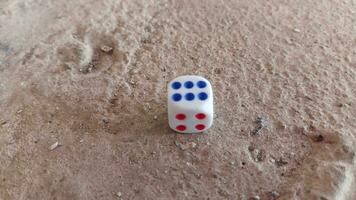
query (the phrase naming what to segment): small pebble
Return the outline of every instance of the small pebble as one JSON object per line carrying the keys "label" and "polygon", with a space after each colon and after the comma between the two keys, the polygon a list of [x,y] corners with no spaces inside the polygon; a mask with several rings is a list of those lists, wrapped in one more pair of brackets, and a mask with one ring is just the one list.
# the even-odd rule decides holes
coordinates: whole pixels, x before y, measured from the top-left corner
{"label": "small pebble", "polygon": [[255,122],[258,124],[262,124],[263,120],[264,122],[263,117],[260,116],[256,118]]}
{"label": "small pebble", "polygon": [[23,110],[21,109],[19,110],[15,113],[19,114],[23,112]]}
{"label": "small pebble", "polygon": [[281,130],[285,130],[287,127],[285,123],[281,121],[277,121],[279,122],[276,122],[276,128],[280,129]]}
{"label": "small pebble", "polygon": [[184,143],[179,143],[177,140],[175,143],[177,147],[178,147],[182,150],[193,149],[198,145],[194,142],[189,142],[182,144]]}
{"label": "small pebble", "polygon": [[255,135],[259,135],[260,134],[262,129],[265,127],[266,127],[266,120],[262,117],[260,116],[256,118],[255,122],[257,125],[257,126],[253,131],[252,129],[252,133]]}
{"label": "small pebble", "polygon": [[82,139],[78,142],[83,143],[84,140]]}
{"label": "small pebble", "polygon": [[109,119],[105,118],[103,118],[102,121],[106,124],[110,123],[109,122]]}
{"label": "small pebble", "polygon": [[260,200],[260,197],[257,195],[251,198],[249,199],[254,200]]}
{"label": "small pebble", "polygon": [[214,72],[217,74],[221,74],[222,73],[222,69],[221,68],[218,68],[214,69]]}
{"label": "small pebble", "polygon": [[101,50],[106,53],[108,53],[112,52],[113,48],[109,46],[103,45],[102,47],[101,45]]}
{"label": "small pebble", "polygon": [[301,31],[301,30],[297,28],[296,28],[292,30],[295,32],[298,33],[302,32]]}
{"label": "small pebble", "polygon": [[281,156],[279,159],[275,161],[275,162],[278,167],[288,164],[287,160],[286,162]]}
{"label": "small pebble", "polygon": [[135,81],[131,79],[130,81],[129,79],[129,83],[132,85],[136,85],[136,82]]}
{"label": "small pebble", "polygon": [[255,158],[253,159],[257,162],[260,162],[265,160],[266,156],[266,154],[264,150],[261,150],[255,149],[253,152]]}
{"label": "small pebble", "polygon": [[49,147],[51,148],[49,148],[51,151],[55,149],[60,146],[59,142],[58,141],[56,142]]}
{"label": "small pebble", "polygon": [[153,118],[156,120],[159,118],[155,115]]}
{"label": "small pebble", "polygon": [[281,196],[280,195],[277,191],[273,191],[269,193],[271,194],[269,195],[273,198],[271,199],[276,199]]}

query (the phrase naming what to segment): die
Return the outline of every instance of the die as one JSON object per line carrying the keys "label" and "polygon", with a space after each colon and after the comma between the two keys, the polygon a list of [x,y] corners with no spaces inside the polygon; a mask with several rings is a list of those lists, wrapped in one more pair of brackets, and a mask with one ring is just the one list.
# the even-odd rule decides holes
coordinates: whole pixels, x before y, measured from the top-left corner
{"label": "die", "polygon": [[179,76],[168,83],[167,89],[168,93],[167,97],[168,103],[168,119],[170,128],[180,133],[197,133],[202,132],[210,128],[213,123],[213,93],[211,83],[206,79],[200,76],[190,75],[183,76]]}

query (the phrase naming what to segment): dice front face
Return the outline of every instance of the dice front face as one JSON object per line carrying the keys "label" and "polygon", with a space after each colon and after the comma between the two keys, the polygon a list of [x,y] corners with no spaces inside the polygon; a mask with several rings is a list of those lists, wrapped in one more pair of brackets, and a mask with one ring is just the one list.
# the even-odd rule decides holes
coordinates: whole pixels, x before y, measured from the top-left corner
{"label": "dice front face", "polygon": [[168,112],[169,126],[174,130],[181,133],[197,133],[202,132],[210,128],[213,122],[213,94],[212,87],[209,81],[202,77],[198,76],[187,75],[178,77],[171,81],[168,85]]}

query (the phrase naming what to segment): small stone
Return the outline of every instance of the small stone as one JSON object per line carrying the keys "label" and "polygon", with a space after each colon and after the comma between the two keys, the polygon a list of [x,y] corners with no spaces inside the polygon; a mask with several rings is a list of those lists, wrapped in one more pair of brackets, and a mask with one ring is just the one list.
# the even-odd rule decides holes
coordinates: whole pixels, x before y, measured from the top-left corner
{"label": "small stone", "polygon": [[56,142],[49,147],[51,148],[49,148],[51,151],[55,149],[60,146],[59,142],[58,141]]}
{"label": "small stone", "polygon": [[257,194],[256,196],[250,198],[250,200],[260,200],[260,198]]}
{"label": "small stone", "polygon": [[94,67],[90,67],[90,65],[87,70],[89,72],[91,72],[93,68]]}
{"label": "small stone", "polygon": [[275,159],[274,158],[270,158],[270,160],[268,160],[272,163],[275,163]]}
{"label": "small stone", "polygon": [[249,152],[250,150],[251,156],[255,162],[260,162],[265,160],[266,156],[266,154],[265,150],[261,149],[257,149],[253,146],[252,145],[248,147]]}
{"label": "small stone", "polygon": [[135,81],[131,79],[129,82],[129,84],[134,85],[135,87],[136,83]]}
{"label": "small stone", "polygon": [[323,137],[320,133],[319,135],[313,137],[312,140],[315,142],[322,142],[324,139],[324,135]]}
{"label": "small stone", "polygon": [[177,147],[178,147],[182,150],[194,149],[197,145],[195,142],[189,142],[182,144],[184,143],[179,143],[177,140],[175,143]]}
{"label": "small stone", "polygon": [[288,164],[287,160],[286,162],[281,156],[279,159],[275,161],[275,163],[278,167]]}
{"label": "small stone", "polygon": [[300,29],[296,28],[294,28],[293,31],[297,33],[300,33],[302,31]]}
{"label": "small stone", "polygon": [[139,70],[138,72],[138,69],[134,69],[129,72],[131,75],[138,74]]}
{"label": "small stone", "polygon": [[108,53],[112,52],[113,48],[109,46],[103,45],[104,46],[100,46],[102,47],[100,48],[103,52]]}
{"label": "small stone", "polygon": [[306,99],[310,101],[312,101],[314,100],[310,97],[309,96],[305,96]]}
{"label": "small stone", "polygon": [[276,122],[276,128],[281,130],[285,130],[287,127],[284,122],[280,121]]}
{"label": "small stone", "polygon": [[249,152],[250,151],[251,152],[255,150],[255,146],[251,145],[248,147]]}
{"label": "small stone", "polygon": [[152,109],[151,105],[147,103],[148,104],[143,105],[145,106],[143,107],[146,112],[148,112]]}
{"label": "small stone", "polygon": [[116,193],[116,195],[117,197],[121,197],[123,195],[121,194],[123,193],[120,192]]}
{"label": "small stone", "polygon": [[153,117],[155,121],[156,119],[157,121],[158,117],[156,115]]}
{"label": "small stone", "polygon": [[83,143],[84,139],[82,139],[78,142]]}
{"label": "small stone", "polygon": [[252,132],[254,135],[259,135],[261,133],[262,127],[263,126],[259,126],[255,128]]}
{"label": "small stone", "polygon": [[221,74],[222,73],[222,69],[221,68],[218,68],[214,69],[214,72],[217,74]]}
{"label": "small stone", "polygon": [[265,127],[266,127],[266,123],[267,123],[265,119],[262,117],[260,116],[256,118],[255,122],[257,125],[257,127],[251,132],[255,135],[259,135],[260,134],[262,129]]}
{"label": "small stone", "polygon": [[21,109],[19,110],[15,113],[19,114],[23,112],[23,110]]}
{"label": "small stone", "polygon": [[105,118],[103,118],[102,121],[106,124],[110,123],[109,122],[109,119]]}
{"label": "small stone", "polygon": [[272,191],[271,190],[270,195],[272,198],[272,199],[276,199],[281,196],[280,195],[277,191]]}
{"label": "small stone", "polygon": [[255,157],[255,161],[258,162],[264,161],[266,157],[266,154],[264,150],[260,150],[256,151],[257,150],[254,151],[256,156]]}
{"label": "small stone", "polygon": [[259,116],[258,116],[255,121],[257,124],[262,124],[263,120],[263,117]]}

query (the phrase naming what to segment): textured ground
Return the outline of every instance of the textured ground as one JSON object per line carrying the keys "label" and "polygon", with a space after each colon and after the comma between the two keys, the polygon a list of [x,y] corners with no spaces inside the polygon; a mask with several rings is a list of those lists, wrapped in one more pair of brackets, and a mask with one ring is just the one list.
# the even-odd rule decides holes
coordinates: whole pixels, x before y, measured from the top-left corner
{"label": "textured ground", "polygon": [[[303,200],[326,199],[347,200],[356,199],[355,189],[356,103],[356,2],[352,0],[245,0],[227,1],[201,0],[197,1],[179,0],[174,1],[60,0],[0,0],[0,199],[58,199],[249,199],[258,196],[262,199],[299,199]],[[168,128],[166,112],[166,83],[175,77],[183,74],[197,74],[207,78],[213,83],[216,115],[214,125],[206,134],[190,135],[176,135]],[[254,134],[256,117],[262,117],[263,127],[258,135]],[[50,146],[57,142],[61,145],[50,151]],[[102,50],[104,45],[114,49],[107,52]]]}

